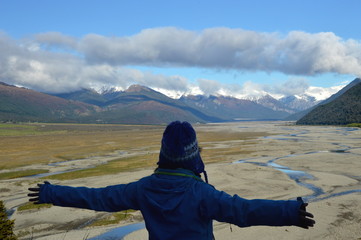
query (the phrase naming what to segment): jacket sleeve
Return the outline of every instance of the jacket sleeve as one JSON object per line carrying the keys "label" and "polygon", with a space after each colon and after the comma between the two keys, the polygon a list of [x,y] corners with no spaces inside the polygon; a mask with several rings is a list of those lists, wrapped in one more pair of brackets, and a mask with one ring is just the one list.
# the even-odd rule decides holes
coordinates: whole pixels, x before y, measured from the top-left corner
{"label": "jacket sleeve", "polygon": [[249,200],[240,197],[236,195],[232,196],[224,192],[216,190],[210,185],[204,193],[204,198],[201,210],[201,214],[218,221],[231,223],[241,227],[245,227],[258,225],[277,226],[299,225],[299,210],[302,203],[295,200],[265,200],[261,199]]}
{"label": "jacket sleeve", "polygon": [[138,210],[136,197],[137,185],[135,181],[134,183],[125,184],[110,186],[103,188],[74,187],[46,184],[41,186],[39,199],[41,203],[51,203],[56,206],[71,207],[82,208],[100,211],[114,212],[129,209]]}

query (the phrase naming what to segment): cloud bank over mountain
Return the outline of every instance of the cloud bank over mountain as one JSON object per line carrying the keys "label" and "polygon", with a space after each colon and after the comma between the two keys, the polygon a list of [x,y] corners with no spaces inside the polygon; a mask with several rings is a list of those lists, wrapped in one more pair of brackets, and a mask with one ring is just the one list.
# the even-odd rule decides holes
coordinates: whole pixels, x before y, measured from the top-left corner
{"label": "cloud bank over mountain", "polygon": [[94,63],[106,63],[112,65],[136,65],[196,67],[245,70],[250,71],[277,71],[289,74],[311,75],[328,72],[361,74],[361,43],[354,40],[343,40],[330,32],[312,34],[303,32],[294,31],[285,36],[281,36],[276,33],[261,33],[239,29],[219,28],[212,28],[199,32],[194,32],[170,27],[144,30],[136,35],[128,37],[108,37],[92,34],[86,36],[78,42],[77,50],[83,54],[87,61]]}
{"label": "cloud bank over mountain", "polygon": [[[275,33],[268,33],[226,28],[210,28],[199,32],[186,30],[173,27],[146,29],[133,36],[105,36],[94,34],[90,34],[77,38],[57,32],[40,33],[24,39],[13,39],[4,33],[0,33],[0,77],[3,81],[32,88],[46,92],[61,92],[72,91],[82,88],[100,88],[104,86],[116,86],[124,89],[130,85],[136,83],[167,91],[180,92],[190,92],[195,88],[206,94],[227,94],[235,96],[253,93],[258,94],[265,92],[282,95],[300,94],[312,91],[307,81],[303,77],[326,73],[347,74],[361,76],[361,42],[353,39],[343,40],[332,32],[310,33],[298,31],[290,32],[286,35]],[[230,84],[221,83],[214,79],[198,79],[195,83],[183,76],[158,74],[148,71],[138,70],[138,66],[165,68],[169,67],[184,68],[200,68],[225,71],[230,70],[244,72],[278,72],[297,76],[284,83],[276,85],[256,84],[251,82]]]}

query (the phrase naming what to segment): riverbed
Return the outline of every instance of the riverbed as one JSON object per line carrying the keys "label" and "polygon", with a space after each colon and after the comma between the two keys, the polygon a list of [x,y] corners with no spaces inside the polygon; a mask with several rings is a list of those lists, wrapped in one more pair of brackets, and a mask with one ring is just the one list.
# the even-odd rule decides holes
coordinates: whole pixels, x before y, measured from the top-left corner
{"label": "riverbed", "polygon": [[[310,203],[308,208],[315,216],[317,223],[314,229],[305,230],[294,227],[271,228],[267,227],[254,227],[243,229],[233,226],[231,232],[229,224],[215,222],[214,226],[216,239],[356,239],[361,238],[360,222],[361,218],[361,130],[356,128],[350,128],[323,126],[297,126],[284,122],[243,122],[237,123],[202,125],[195,128],[209,128],[211,132],[220,130],[254,132],[261,131],[270,133],[265,137],[239,143],[240,148],[245,148],[251,152],[247,155],[234,156],[225,162],[206,165],[210,183],[220,190],[246,198],[287,199],[294,199],[299,196]],[[109,226],[88,228],[85,222],[100,217],[102,213],[85,210],[53,207],[35,212],[19,213],[15,212],[12,216],[17,221],[17,228],[30,229],[39,229],[33,234],[35,239],[83,239],[85,235],[90,239],[115,230],[118,226]],[[99,187],[136,180],[152,173],[153,169],[143,169],[135,172],[118,174],[110,176],[85,178],[77,180],[57,181],[53,183],[75,186]],[[26,189],[32,181],[19,179],[15,180],[1,181],[2,185],[6,184],[14,186],[11,193],[0,193],[1,198],[5,199],[7,207],[17,206],[26,200]],[[147,239],[147,234],[145,230],[136,229],[133,233],[125,231],[125,239]],[[62,226],[70,223],[79,226],[72,230],[62,230]],[[136,224],[142,221],[136,217],[120,225]],[[54,224],[58,224],[59,228],[53,229]],[[142,228],[141,222],[137,227]]]}

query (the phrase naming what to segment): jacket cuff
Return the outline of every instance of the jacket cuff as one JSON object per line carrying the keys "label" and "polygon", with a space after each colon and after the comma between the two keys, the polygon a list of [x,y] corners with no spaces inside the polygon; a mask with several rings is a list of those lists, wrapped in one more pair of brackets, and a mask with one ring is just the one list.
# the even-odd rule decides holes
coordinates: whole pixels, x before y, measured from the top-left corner
{"label": "jacket cuff", "polygon": [[42,185],[41,185],[39,193],[39,203],[52,203],[48,196],[52,194],[48,194],[49,191],[51,191],[51,187],[52,185],[48,182],[46,182]]}

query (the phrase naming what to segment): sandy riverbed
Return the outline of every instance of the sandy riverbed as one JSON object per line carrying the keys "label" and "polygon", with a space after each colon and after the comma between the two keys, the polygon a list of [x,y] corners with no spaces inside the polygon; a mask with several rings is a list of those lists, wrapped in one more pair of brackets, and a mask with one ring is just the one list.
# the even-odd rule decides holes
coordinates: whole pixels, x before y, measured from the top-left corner
{"label": "sandy riverbed", "polygon": [[[361,130],[357,130],[335,127],[287,126],[283,123],[261,122],[248,122],[232,124],[202,126],[198,128],[224,129],[249,132],[255,131],[270,132],[270,137],[257,139],[248,144],[247,148],[253,150],[245,163],[232,164],[237,158],[224,163],[207,164],[206,168],[210,183],[220,190],[246,198],[285,199],[294,199],[299,196],[305,196],[310,202],[308,210],[315,215],[316,225],[313,229],[307,230],[295,227],[260,227],[240,228],[229,224],[214,222],[214,234],[216,239],[361,239],[361,192],[357,192],[361,187]],[[93,211],[68,208],[53,207],[46,209],[21,212],[15,211],[11,218],[16,220],[16,232],[28,232],[22,239],[59,239],[84,239],[94,237],[113,228],[136,222],[140,220],[140,215],[135,213],[135,217],[120,224],[101,227],[86,227],[87,223],[104,215]],[[64,181],[51,181],[55,184],[77,186],[100,187],[133,181],[137,180],[152,173],[153,169],[142,169],[134,172]],[[0,199],[4,200],[6,207],[10,209],[22,204],[27,201],[27,188],[33,184],[38,179],[15,179],[0,181],[0,189],[11,189],[0,191]],[[302,181],[322,190],[323,192],[314,197],[314,191],[298,184],[285,173],[265,164],[272,160],[278,164],[288,167],[293,170],[304,171],[314,177]],[[145,230],[140,230],[125,236],[126,240],[139,239],[147,239],[147,234]],[[354,190],[355,192],[349,194],[345,192]]]}

